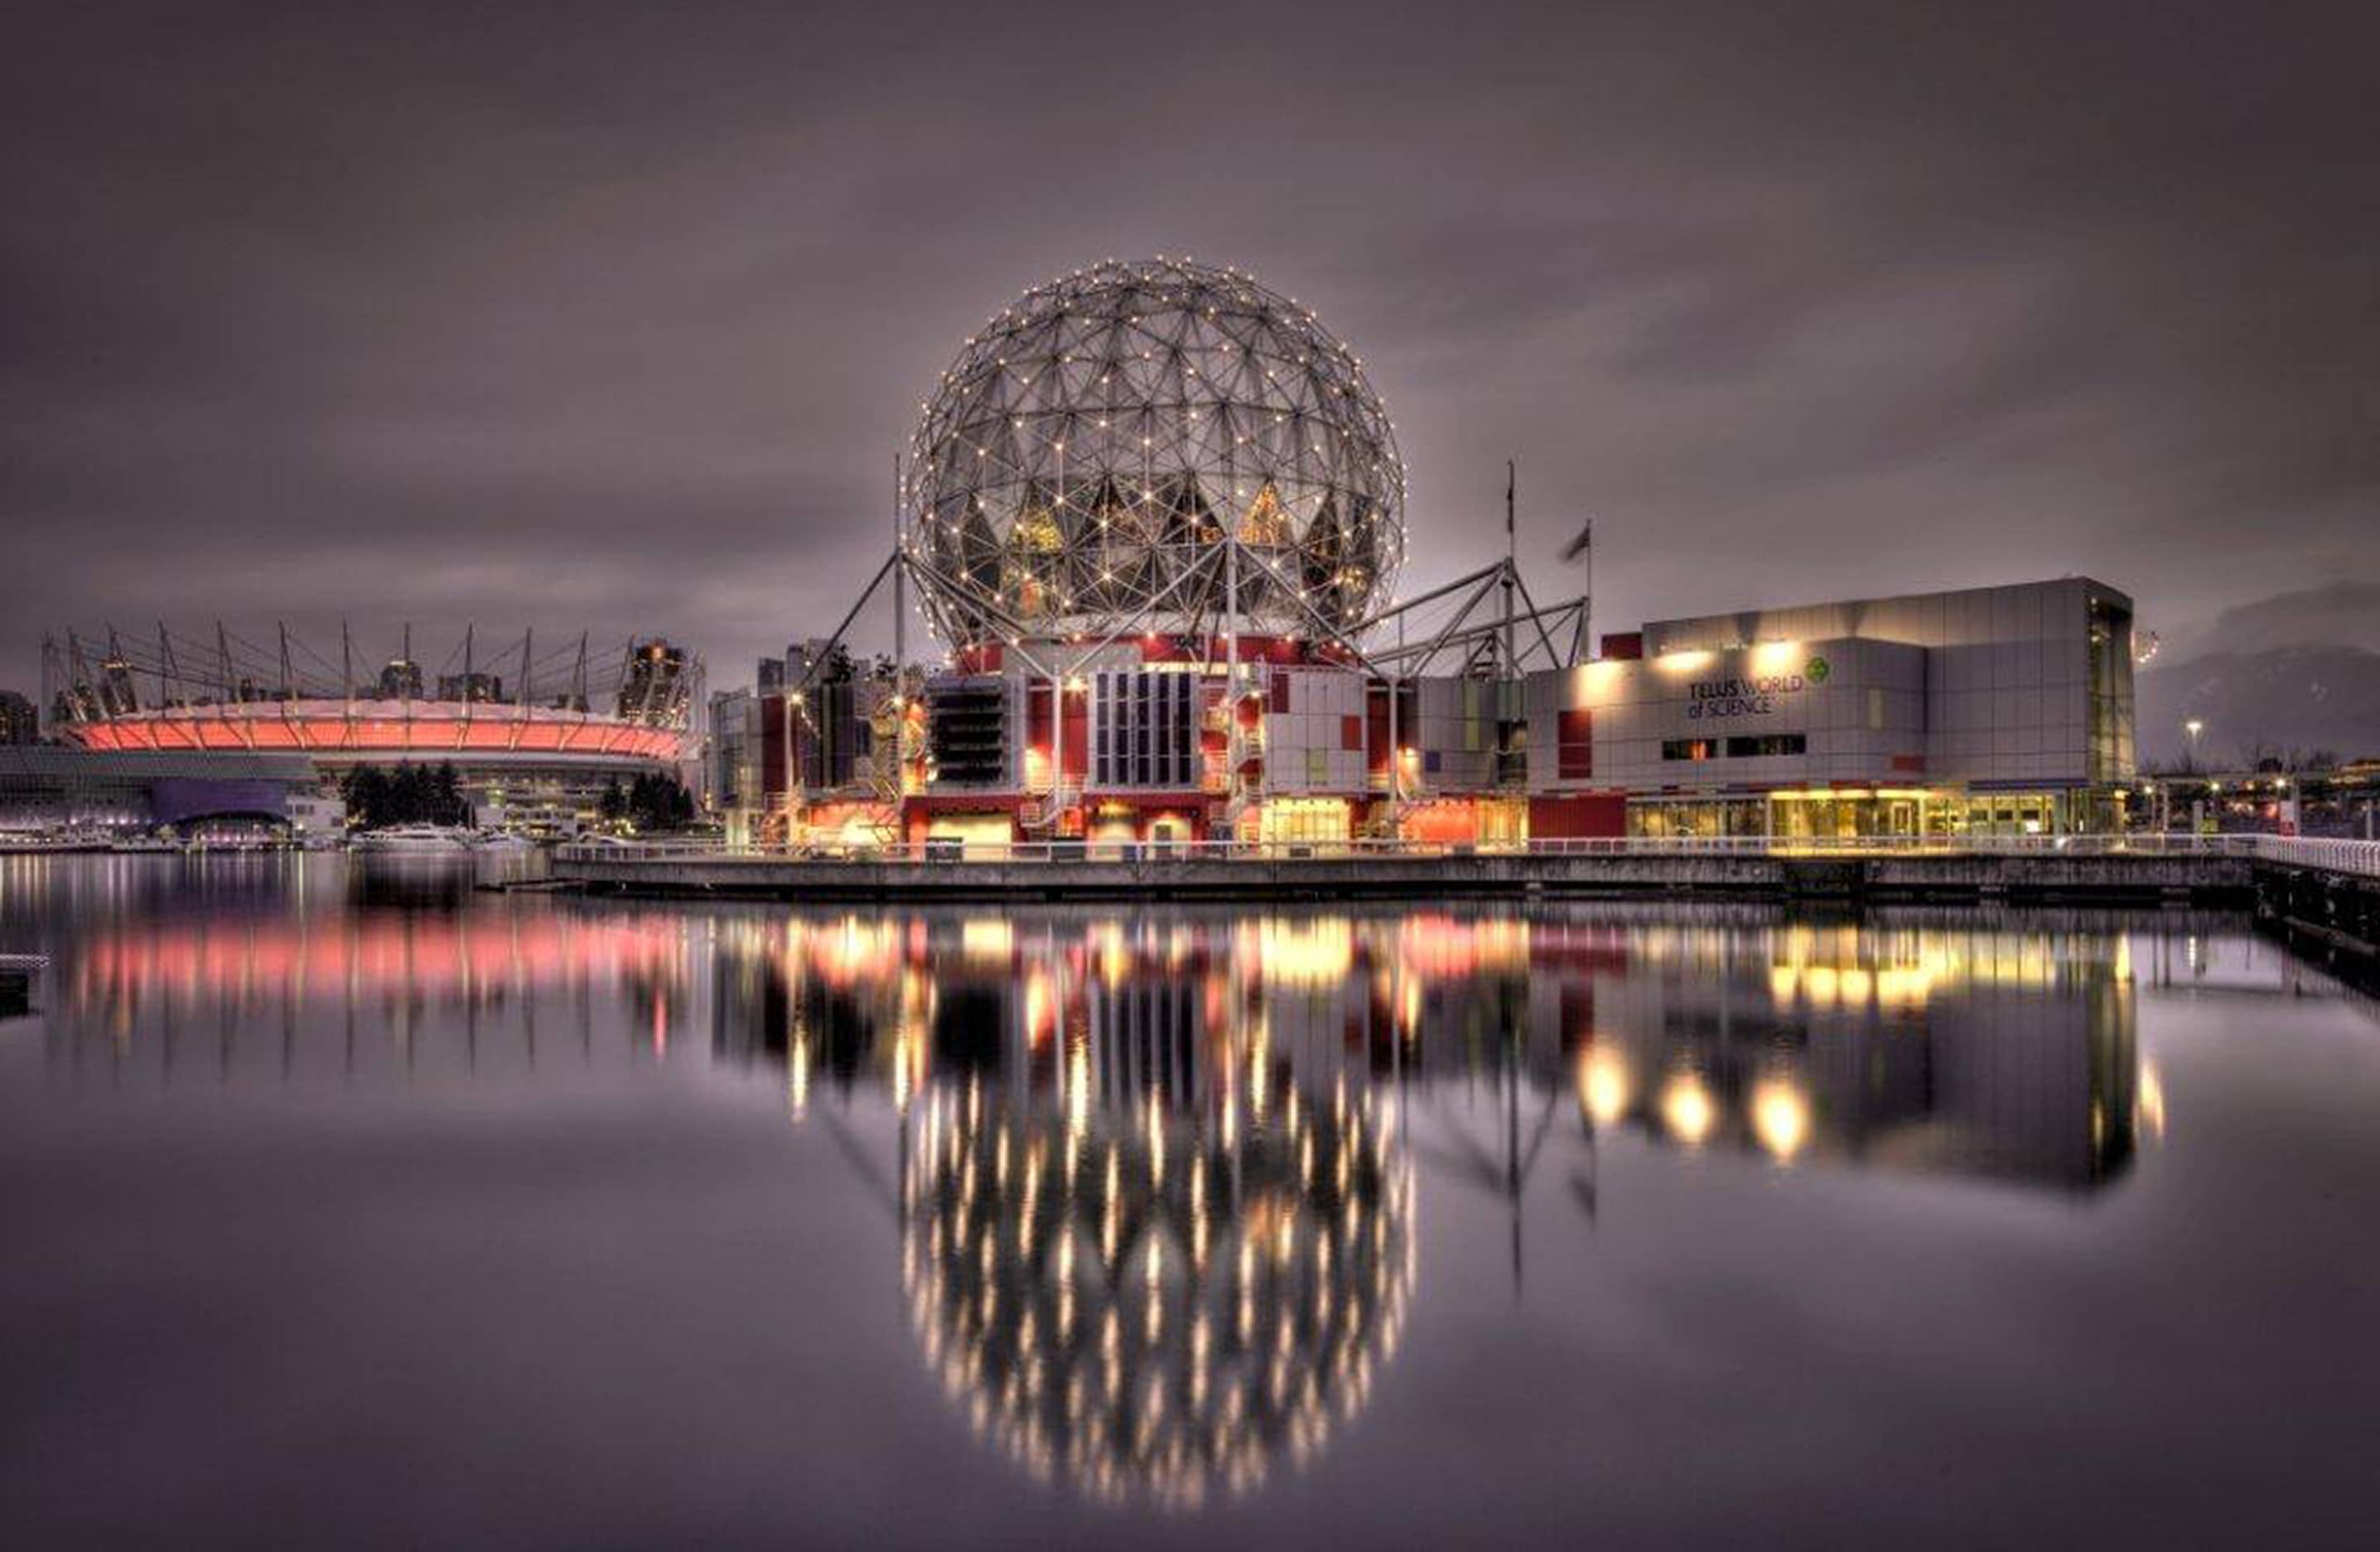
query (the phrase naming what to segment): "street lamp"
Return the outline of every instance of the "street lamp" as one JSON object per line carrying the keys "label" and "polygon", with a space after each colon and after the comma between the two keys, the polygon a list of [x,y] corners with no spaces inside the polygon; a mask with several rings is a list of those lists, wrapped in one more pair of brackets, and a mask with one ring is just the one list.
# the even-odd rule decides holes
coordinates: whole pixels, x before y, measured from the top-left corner
{"label": "street lamp", "polygon": [[2202,720],[2194,717],[2186,720],[2183,725],[2188,740],[2188,759],[2192,770],[2195,770],[2195,756],[2199,740],[2205,727]]}

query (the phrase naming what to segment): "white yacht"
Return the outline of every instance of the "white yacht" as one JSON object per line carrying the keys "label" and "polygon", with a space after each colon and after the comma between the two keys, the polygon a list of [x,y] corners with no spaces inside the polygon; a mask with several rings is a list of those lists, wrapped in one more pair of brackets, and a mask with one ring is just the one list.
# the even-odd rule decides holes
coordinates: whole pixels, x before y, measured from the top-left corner
{"label": "white yacht", "polygon": [[120,854],[181,854],[188,849],[187,843],[174,836],[151,832],[122,835],[110,840],[109,850]]}
{"label": "white yacht", "polygon": [[471,838],[470,844],[475,851],[485,853],[525,853],[536,850],[536,844],[531,839],[515,832],[498,830],[483,830]]}
{"label": "white yacht", "polygon": [[425,824],[409,824],[358,832],[350,841],[350,849],[359,852],[423,854],[457,854],[469,852],[473,839],[471,831],[458,827]]}

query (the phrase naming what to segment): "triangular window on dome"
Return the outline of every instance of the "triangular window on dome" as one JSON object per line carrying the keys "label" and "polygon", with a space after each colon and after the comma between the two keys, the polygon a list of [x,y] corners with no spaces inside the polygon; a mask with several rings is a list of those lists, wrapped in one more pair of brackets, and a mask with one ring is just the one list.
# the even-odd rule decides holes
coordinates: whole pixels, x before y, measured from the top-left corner
{"label": "triangular window on dome", "polygon": [[1290,542],[1290,522],[1275,485],[1270,479],[1263,483],[1239,525],[1239,539],[1245,544],[1285,548]]}
{"label": "triangular window on dome", "polygon": [[1048,488],[1039,481],[1029,483],[1010,536],[1011,553],[1020,556],[1055,553],[1062,548],[1063,540],[1055,503]]}
{"label": "triangular window on dome", "polygon": [[1335,492],[1327,492],[1307,531],[1301,553],[1302,581],[1309,591],[1335,588],[1346,554],[1346,537],[1341,522]]}
{"label": "triangular window on dome", "polygon": [[1222,539],[1222,529],[1195,475],[1184,474],[1166,479],[1158,486],[1156,503],[1161,516],[1160,542],[1168,545],[1211,544]]}
{"label": "triangular window on dome", "polygon": [[960,567],[965,579],[985,593],[995,593],[1000,587],[1002,569],[1002,547],[978,496],[970,496],[961,527],[959,548]]}
{"label": "triangular window on dome", "polygon": [[1099,610],[1129,609],[1155,583],[1154,551],[1162,518],[1154,502],[1143,499],[1143,489],[1104,475],[1089,493],[1085,532],[1087,541],[1076,547],[1079,592]]}
{"label": "triangular window on dome", "polygon": [[1360,572],[1367,578],[1377,573],[1381,547],[1379,509],[1369,499],[1357,495],[1352,499],[1352,516],[1344,544],[1343,564],[1348,570]]}

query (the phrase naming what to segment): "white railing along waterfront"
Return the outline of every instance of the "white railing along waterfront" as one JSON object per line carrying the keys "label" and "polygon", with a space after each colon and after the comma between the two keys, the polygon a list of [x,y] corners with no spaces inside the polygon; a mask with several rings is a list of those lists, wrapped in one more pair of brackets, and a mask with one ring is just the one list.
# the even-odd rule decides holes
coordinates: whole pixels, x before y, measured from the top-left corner
{"label": "white railing along waterfront", "polygon": [[2348,838],[2318,838],[2256,835],[2243,838],[2256,843],[2254,855],[2271,861],[2331,872],[2380,879],[2380,841]]}
{"label": "white railing along waterfront", "polygon": [[766,864],[835,862],[953,867],[1096,863],[1270,862],[1342,859],[1436,859],[1506,856],[1891,858],[1926,856],[1990,855],[2055,857],[2260,857],[2344,873],[2380,878],[2380,842],[2238,834],[2181,834],[1872,837],[1632,837],[1553,839],[1468,844],[1392,840],[1256,842],[1227,840],[1135,843],[1052,841],[964,845],[954,841],[880,845],[732,846],[719,841],[567,843],[555,854],[563,862],[709,862]]}

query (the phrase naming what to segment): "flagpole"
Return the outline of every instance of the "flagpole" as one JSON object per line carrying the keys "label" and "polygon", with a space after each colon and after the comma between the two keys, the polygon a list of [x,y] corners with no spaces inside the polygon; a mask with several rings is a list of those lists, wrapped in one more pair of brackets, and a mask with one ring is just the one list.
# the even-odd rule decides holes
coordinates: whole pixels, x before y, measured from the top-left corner
{"label": "flagpole", "polygon": [[1508,459],[1508,482],[1506,498],[1507,539],[1508,542],[1502,586],[1504,620],[1503,628],[1503,675],[1507,678],[1518,677],[1515,651],[1516,592],[1516,472],[1514,461]]}

